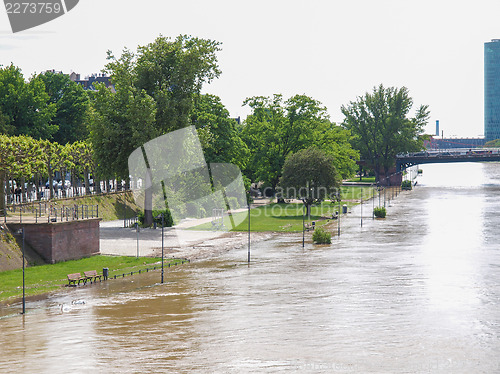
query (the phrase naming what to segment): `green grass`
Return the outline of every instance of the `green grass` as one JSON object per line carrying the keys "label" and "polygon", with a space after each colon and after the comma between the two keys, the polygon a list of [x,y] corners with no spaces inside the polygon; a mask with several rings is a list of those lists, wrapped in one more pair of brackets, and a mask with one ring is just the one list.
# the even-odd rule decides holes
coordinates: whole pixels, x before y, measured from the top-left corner
{"label": "green grass", "polygon": [[354,182],[371,183],[375,183],[375,176],[370,176],[372,177],[362,177],[361,180],[361,182],[359,177],[348,180],[348,182]]}
{"label": "green grass", "polygon": [[[302,232],[302,226],[304,205],[301,203],[275,203],[251,209],[250,216],[250,231],[259,232]],[[342,186],[342,195],[343,199],[340,204],[341,206],[345,204],[349,208],[358,204],[361,197],[367,199],[373,196],[373,189],[369,187],[349,186]],[[307,223],[314,221],[320,226],[332,221],[328,219],[320,219],[323,217],[331,217],[333,213],[339,210],[339,202],[333,204],[328,201],[311,207],[311,219],[309,220],[305,217]],[[248,231],[248,212],[240,212],[232,215],[235,221],[243,221],[238,225],[231,231]],[[194,230],[212,230],[212,223],[210,222],[191,228]],[[232,227],[231,220],[227,215],[224,219],[224,225],[227,227]]]}
{"label": "green grass", "polygon": [[[104,267],[109,268],[109,276],[120,275],[127,272],[136,271],[145,269],[153,263],[161,262],[161,259],[157,258],[143,257],[139,258],[122,256],[117,257],[105,256],[94,256],[94,257],[48,265],[43,265],[25,268],[26,296],[37,295],[46,293],[57,290],[68,284],[67,278],[67,274],[76,273],[81,273],[83,276],[83,271],[96,270],[100,275]],[[18,269],[0,272],[0,301],[22,297],[22,269]],[[182,261],[170,259],[164,263],[176,263]]]}

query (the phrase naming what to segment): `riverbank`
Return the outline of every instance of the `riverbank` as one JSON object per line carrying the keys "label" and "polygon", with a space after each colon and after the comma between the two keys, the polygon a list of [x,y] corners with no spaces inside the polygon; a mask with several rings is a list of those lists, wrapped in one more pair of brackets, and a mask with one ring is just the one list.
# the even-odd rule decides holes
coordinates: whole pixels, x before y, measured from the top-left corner
{"label": "riverbank", "polygon": [[[137,261],[136,269],[158,261],[162,253],[162,229],[142,229],[138,232],[134,229],[123,227],[123,221],[101,222],[100,235],[100,249],[102,256],[52,265],[46,265],[27,268],[26,273],[30,278],[27,295],[38,295],[59,290],[67,283],[66,274],[91,270],[99,270],[110,265],[104,264],[115,255]],[[165,258],[171,261],[176,258],[184,258],[194,261],[210,258],[248,245],[248,221],[244,221],[238,228],[242,231],[222,231],[200,230],[196,220],[184,222],[176,228],[168,228],[164,229],[163,251]],[[251,245],[281,235],[295,236],[302,231],[302,219],[303,203],[290,203],[288,204],[262,204],[251,210]],[[327,218],[334,212],[339,210],[339,205],[327,202],[312,208],[311,221],[315,220],[318,226],[324,225],[332,234],[336,236],[338,221]],[[22,296],[22,290],[18,284],[22,284],[21,271],[19,270],[0,273],[13,283],[9,286],[0,278],[0,283],[10,287],[10,291],[0,288],[0,301]],[[352,193],[340,204],[348,206],[348,212],[362,201],[367,201],[373,192],[372,188],[359,187],[348,191]],[[60,265],[63,269],[56,278],[46,279],[39,278],[36,274],[41,268],[55,269]],[[354,217],[350,213],[340,215],[343,222]],[[118,266],[117,273],[136,271]],[[312,230],[306,233],[306,242],[311,242]],[[91,264],[84,261],[97,260],[105,262]],[[280,216],[275,214],[281,210]],[[245,211],[237,214],[247,214]]]}
{"label": "riverbank", "polygon": [[[142,271],[153,267],[153,265],[161,267],[161,258],[138,258],[122,256],[111,257],[109,256],[96,256],[78,260],[62,262],[55,264],[35,266],[25,269],[25,291],[27,297],[46,294],[63,289],[68,286],[67,274],[82,273],[86,271],[96,270],[100,275],[105,267],[109,269],[109,278],[127,273]],[[22,297],[22,269],[18,269],[8,271],[0,272],[0,302],[18,299]],[[169,259],[164,262],[164,267],[174,266],[184,261],[180,259]]]}

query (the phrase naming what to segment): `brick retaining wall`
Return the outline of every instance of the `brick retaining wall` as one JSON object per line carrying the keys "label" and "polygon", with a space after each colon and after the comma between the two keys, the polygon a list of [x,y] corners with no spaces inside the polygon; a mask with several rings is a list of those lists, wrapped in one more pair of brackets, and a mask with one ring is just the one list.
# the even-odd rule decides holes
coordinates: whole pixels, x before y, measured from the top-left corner
{"label": "brick retaining wall", "polygon": [[99,248],[99,226],[100,218],[93,219],[77,220],[73,221],[52,223],[41,223],[11,224],[8,225],[11,230],[18,230],[23,226],[25,231],[25,240],[47,263],[54,263],[62,261],[78,259],[92,256],[100,253]]}

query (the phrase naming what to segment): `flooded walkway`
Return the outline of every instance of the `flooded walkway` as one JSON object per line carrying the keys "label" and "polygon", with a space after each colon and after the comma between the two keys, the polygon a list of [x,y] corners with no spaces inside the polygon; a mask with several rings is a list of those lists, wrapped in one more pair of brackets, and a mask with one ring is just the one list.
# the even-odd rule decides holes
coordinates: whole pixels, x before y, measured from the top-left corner
{"label": "flooded walkway", "polygon": [[224,252],[219,256],[168,270],[163,286],[158,272],[71,290],[37,301],[30,300],[27,315],[18,316],[19,304],[2,308],[0,322],[0,372],[64,373],[86,369],[98,372],[145,373],[500,373],[500,231],[500,164],[462,164],[455,169],[427,166],[417,188],[412,193],[404,193],[390,203],[386,220],[371,220],[371,202],[363,210],[365,217],[360,228],[359,209],[354,209],[349,218],[342,221],[342,234],[326,246],[302,245],[302,235],[277,236],[252,244],[252,264],[246,264],[246,247]]}

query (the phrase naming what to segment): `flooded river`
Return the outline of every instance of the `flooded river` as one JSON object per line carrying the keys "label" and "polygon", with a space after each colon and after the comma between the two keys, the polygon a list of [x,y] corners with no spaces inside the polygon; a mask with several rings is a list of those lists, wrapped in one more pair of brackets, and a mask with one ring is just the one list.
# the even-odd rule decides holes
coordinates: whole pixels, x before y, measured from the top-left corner
{"label": "flooded river", "polygon": [[160,272],[155,272],[66,291],[39,301],[28,300],[28,315],[12,315],[20,310],[19,303],[0,310],[0,373],[59,373],[88,371],[96,373],[455,373],[500,373],[500,164],[487,164],[425,165],[416,189],[387,203],[388,215],[385,220],[371,220],[372,201],[366,202],[363,208],[363,227],[360,226],[360,209],[356,208],[342,222],[342,234],[328,246],[303,245],[301,236],[279,236],[252,245],[252,264],[246,265],[246,247],[230,251],[219,257],[178,267],[167,272],[165,285],[159,284]]}

